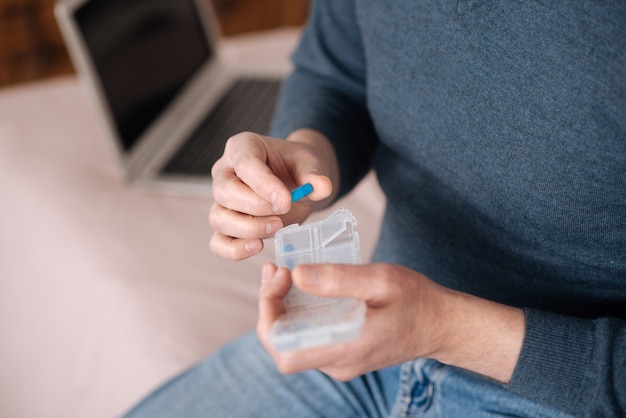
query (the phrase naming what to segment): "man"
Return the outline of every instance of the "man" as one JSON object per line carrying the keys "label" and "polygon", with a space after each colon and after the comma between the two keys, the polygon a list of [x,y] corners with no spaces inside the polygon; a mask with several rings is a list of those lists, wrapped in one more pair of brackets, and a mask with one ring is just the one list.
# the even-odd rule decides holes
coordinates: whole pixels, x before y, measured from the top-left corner
{"label": "man", "polygon": [[[626,409],[626,6],[623,1],[566,3],[560,2],[416,1],[327,1],[315,2],[304,36],[293,58],[296,68],[285,84],[271,138],[247,132],[229,139],[224,155],[213,168],[215,202],[208,219],[215,231],[210,248],[228,259],[242,259],[260,252],[264,239],[286,224],[303,221],[311,212],[346,194],[373,167],[388,201],[379,244],[372,265],[301,265],[292,272],[268,264],[262,271],[258,335],[242,338],[165,386],[133,411],[139,416],[219,416],[621,416]],[[366,323],[357,341],[290,353],[277,352],[268,340],[269,326],[283,310],[281,301],[292,282],[306,292],[324,296],[350,296],[364,300],[368,307]],[[314,187],[308,201],[290,204],[289,190],[309,181]]]}

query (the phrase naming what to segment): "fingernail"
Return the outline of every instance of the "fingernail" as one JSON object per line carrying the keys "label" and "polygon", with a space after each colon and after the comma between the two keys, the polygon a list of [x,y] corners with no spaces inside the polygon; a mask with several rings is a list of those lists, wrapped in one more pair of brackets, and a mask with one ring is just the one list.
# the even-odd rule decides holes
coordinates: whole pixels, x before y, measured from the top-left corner
{"label": "fingernail", "polygon": [[272,221],[267,223],[266,228],[266,233],[267,235],[271,235],[282,227],[282,223],[280,221],[276,220],[277,221]]}
{"label": "fingernail", "polygon": [[272,211],[275,213],[278,212],[279,209],[276,203],[278,197],[278,193],[275,191],[274,190],[271,194]]}
{"label": "fingernail", "polygon": [[250,253],[255,253],[261,250],[261,242],[258,240],[253,240],[255,241],[250,241],[246,242],[245,246],[244,246],[246,251]]}

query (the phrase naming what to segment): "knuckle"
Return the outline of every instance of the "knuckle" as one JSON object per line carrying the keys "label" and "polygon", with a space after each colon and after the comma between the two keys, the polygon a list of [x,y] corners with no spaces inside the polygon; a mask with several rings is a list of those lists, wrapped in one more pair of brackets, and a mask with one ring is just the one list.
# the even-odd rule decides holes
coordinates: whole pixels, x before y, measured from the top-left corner
{"label": "knuckle", "polygon": [[211,228],[215,230],[219,230],[219,226],[220,224],[218,211],[219,213],[219,206],[215,204],[213,204],[210,209],[209,214],[207,220]]}
{"label": "knuckle", "polygon": [[261,140],[260,136],[252,132],[244,131],[230,137],[226,142],[224,150],[224,155],[229,157],[232,163],[232,156],[245,156],[249,154],[245,152],[243,153],[235,152],[242,148],[252,144],[257,143]]}
{"label": "knuckle", "polygon": [[333,267],[332,274],[333,280],[325,280],[321,283],[327,288],[324,290],[331,292],[333,291],[335,287],[340,286],[350,279],[350,265],[339,264]]}
{"label": "knuckle", "polygon": [[288,357],[280,355],[282,356],[276,356],[274,359],[276,365],[280,372],[286,374],[290,374],[295,372],[295,370],[293,366],[293,363]]}
{"label": "knuckle", "polygon": [[378,290],[379,294],[388,295],[396,293],[399,289],[399,285],[394,271],[391,265],[385,264],[377,264],[375,267],[375,271],[374,273],[378,279],[377,282]]}
{"label": "knuckle", "polygon": [[253,239],[260,238],[263,236],[259,233],[259,229],[254,221],[254,218],[251,216],[246,216],[246,223],[241,225],[242,228],[240,232],[242,238],[249,239]]}
{"label": "knuckle", "polygon": [[233,150],[237,148],[242,142],[243,141],[247,140],[249,132],[241,132],[234,135],[230,136],[227,140],[225,144],[224,153],[226,155],[230,154]]}
{"label": "knuckle", "polygon": [[221,251],[222,246],[220,242],[220,238],[218,234],[216,232],[211,239],[209,243],[209,247],[210,251],[217,255],[223,256],[222,255],[222,249]]}
{"label": "knuckle", "polygon": [[226,258],[233,261],[240,261],[248,257],[249,255],[239,249],[239,247],[235,246],[231,246],[228,251],[227,254]]}
{"label": "knuckle", "polygon": [[234,167],[236,172],[237,172],[239,167],[246,167],[254,157],[247,153],[241,153],[234,157],[233,160],[233,167]]}
{"label": "knuckle", "polygon": [[235,242],[236,240],[231,239],[218,232],[215,232],[212,237],[209,243],[209,247],[210,251],[219,256],[226,259],[235,261],[239,261],[245,257],[239,249]]}
{"label": "knuckle", "polygon": [[211,169],[211,176],[213,179],[217,178],[222,171],[225,163],[225,159],[223,154],[212,166]]}
{"label": "knuckle", "polygon": [[266,232],[264,224],[256,217],[252,215],[240,214],[235,215],[217,205],[211,207],[208,219],[209,226],[215,231],[219,232],[232,238],[252,239],[263,238]]}
{"label": "knuckle", "polygon": [[249,239],[258,239],[263,237],[262,229],[258,218],[252,215],[248,214],[240,214],[237,218],[237,222],[231,222],[232,233],[237,235],[237,238]]}
{"label": "knuckle", "polygon": [[209,217],[208,221],[210,228],[214,230],[215,231],[220,231],[221,229],[221,223],[214,217]]}
{"label": "knuckle", "polygon": [[255,215],[260,215],[265,213],[266,211],[266,203],[256,196],[254,196],[247,200],[246,205],[248,208],[249,213]]}
{"label": "knuckle", "polygon": [[343,281],[349,278],[350,267],[352,267],[350,265],[342,264],[337,264],[333,266],[328,266],[329,271],[327,272],[333,274],[332,275],[335,281]]}
{"label": "knuckle", "polygon": [[213,182],[212,189],[212,196],[214,201],[219,203],[223,203],[225,200],[227,193],[226,189],[225,188],[221,183]]}
{"label": "knuckle", "polygon": [[247,142],[253,141],[257,141],[261,138],[256,134],[250,131],[242,131],[230,137],[227,141],[226,145],[230,144],[232,146],[237,146]]}

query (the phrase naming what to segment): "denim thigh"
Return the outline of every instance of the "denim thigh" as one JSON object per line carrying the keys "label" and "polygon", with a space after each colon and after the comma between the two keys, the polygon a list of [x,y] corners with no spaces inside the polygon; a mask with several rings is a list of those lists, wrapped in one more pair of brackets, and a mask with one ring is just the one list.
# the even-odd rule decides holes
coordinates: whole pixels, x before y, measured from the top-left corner
{"label": "denim thigh", "polygon": [[445,365],[433,360],[419,359],[401,365],[399,388],[397,398],[390,417],[422,417],[426,418],[445,417],[491,418],[496,417],[530,417],[534,418],[549,417],[567,418],[572,416],[536,402],[506,390],[500,383],[465,370]]}
{"label": "denim thigh", "polygon": [[231,343],[201,363],[183,373],[152,393],[126,414],[126,418],[152,417],[183,417],[187,418],[200,417],[334,417],[387,417],[396,398],[399,380],[400,365],[366,375],[347,382],[339,382],[318,371],[311,371],[289,375],[282,374],[276,368],[271,358],[259,342],[255,334],[250,334]]}
{"label": "denim thigh", "polygon": [[470,372],[426,359],[419,359],[365,375],[347,382],[339,382],[315,370],[289,375],[280,373],[253,333],[231,343],[204,361],[176,377],[148,396],[124,416],[128,418],[158,417],[316,417],[426,417],[568,417],[568,415],[508,391],[496,382]]}

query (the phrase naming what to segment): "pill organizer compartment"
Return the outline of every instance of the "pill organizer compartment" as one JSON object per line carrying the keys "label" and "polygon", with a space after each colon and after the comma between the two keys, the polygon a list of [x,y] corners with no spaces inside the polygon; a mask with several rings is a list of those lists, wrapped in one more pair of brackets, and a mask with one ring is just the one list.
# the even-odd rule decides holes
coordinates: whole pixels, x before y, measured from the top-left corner
{"label": "pill organizer compartment", "polygon": [[[287,351],[307,348],[346,341],[356,338],[364,321],[366,308],[364,302],[350,298],[322,298],[309,295],[293,287],[284,300],[287,312],[274,323],[269,337],[279,351]],[[356,228],[357,221],[349,210],[341,208],[320,222],[303,225],[293,224],[278,231],[275,236],[276,265],[292,269],[299,264],[324,263],[361,264],[359,237]]]}

